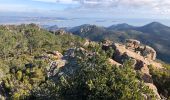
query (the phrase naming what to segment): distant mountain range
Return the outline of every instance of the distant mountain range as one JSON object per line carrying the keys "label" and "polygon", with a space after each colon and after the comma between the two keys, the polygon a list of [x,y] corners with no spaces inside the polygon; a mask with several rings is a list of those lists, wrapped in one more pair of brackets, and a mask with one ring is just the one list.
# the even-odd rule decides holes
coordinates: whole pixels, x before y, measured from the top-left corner
{"label": "distant mountain range", "polygon": [[[151,46],[156,49],[156,50],[158,53],[158,58],[162,60],[163,61],[170,63],[170,27],[169,27],[158,22],[153,22],[146,25],[139,27],[133,26],[125,23],[121,24],[113,25],[109,27],[96,26],[96,25],[85,24],[80,26],[78,26],[71,28],[64,28],[64,30],[68,31],[76,35],[87,38],[94,41],[100,41],[106,39],[108,39],[117,42],[124,42],[126,38],[127,39],[131,38],[140,40],[144,44],[146,44]],[[49,30],[53,29],[54,30],[52,31],[57,30],[61,28],[54,28],[54,26],[48,28]]]}

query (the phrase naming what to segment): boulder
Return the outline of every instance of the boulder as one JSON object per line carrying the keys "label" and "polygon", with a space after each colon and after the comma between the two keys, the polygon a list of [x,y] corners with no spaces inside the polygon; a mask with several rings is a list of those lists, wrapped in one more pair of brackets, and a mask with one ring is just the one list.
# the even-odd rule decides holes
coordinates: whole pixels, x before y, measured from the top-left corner
{"label": "boulder", "polygon": [[51,52],[47,52],[48,56],[47,54],[47,58],[49,58],[60,59],[64,56],[60,53],[61,52],[55,51]]}
{"label": "boulder", "polygon": [[121,66],[123,65],[110,58],[108,60],[111,65],[115,65],[119,67],[120,66]]}
{"label": "boulder", "polygon": [[129,49],[134,50],[140,46],[140,41],[132,39],[127,39],[125,44],[127,49]]}
{"label": "boulder", "polygon": [[67,34],[67,32],[61,29],[56,31],[53,33],[56,35],[62,35]]}
{"label": "boulder", "polygon": [[109,50],[109,49],[111,46],[113,42],[108,40],[104,40],[102,43],[102,49],[106,51]]}
{"label": "boulder", "polygon": [[48,76],[48,77],[55,76],[61,67],[65,66],[66,62],[66,60],[58,59],[60,60],[52,61],[50,64],[50,68],[49,66],[48,73],[47,72]]}
{"label": "boulder", "polygon": [[89,46],[90,42],[90,40],[86,39],[84,44],[82,45],[86,47]]}
{"label": "boulder", "polygon": [[154,60],[156,59],[156,52],[153,48],[149,46],[145,46],[144,50],[143,51],[144,56],[149,59]]}
{"label": "boulder", "polygon": [[63,56],[60,52],[56,51],[53,51],[52,54],[58,58],[59,58],[59,59],[63,57]]}

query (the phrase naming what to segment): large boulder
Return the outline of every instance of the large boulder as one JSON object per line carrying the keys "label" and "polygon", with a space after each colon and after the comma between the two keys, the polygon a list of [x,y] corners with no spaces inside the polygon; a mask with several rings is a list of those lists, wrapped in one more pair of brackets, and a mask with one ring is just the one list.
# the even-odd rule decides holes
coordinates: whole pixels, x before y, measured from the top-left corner
{"label": "large boulder", "polygon": [[64,58],[62,54],[58,51],[51,51],[53,52],[49,51],[51,52],[47,52],[47,54],[42,56],[39,56],[45,58],[48,62],[49,60],[49,66],[47,68],[48,73],[47,71],[48,78],[49,77],[51,77],[56,75],[61,67],[65,66],[66,62],[67,62]]}
{"label": "large boulder", "polygon": [[148,46],[142,46],[140,43],[140,41],[132,39],[127,39],[125,43],[126,47],[126,49],[136,52],[139,54],[140,54],[146,58],[153,60],[157,59],[156,58],[156,52],[152,47]]}
{"label": "large boulder", "polygon": [[156,52],[153,48],[149,46],[145,46],[144,50],[142,52],[143,56],[144,56],[149,59],[154,60],[156,59]]}
{"label": "large boulder", "polygon": [[134,50],[139,47],[140,47],[140,41],[132,39],[127,39],[125,44],[127,49]]}

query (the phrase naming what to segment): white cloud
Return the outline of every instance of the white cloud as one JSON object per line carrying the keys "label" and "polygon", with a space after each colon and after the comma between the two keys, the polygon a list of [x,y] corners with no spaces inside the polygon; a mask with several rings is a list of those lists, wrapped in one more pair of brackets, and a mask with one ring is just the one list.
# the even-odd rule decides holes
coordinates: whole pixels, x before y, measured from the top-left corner
{"label": "white cloud", "polygon": [[0,11],[17,11],[26,10],[24,9],[28,7],[26,5],[18,4],[0,4]]}
{"label": "white cloud", "polygon": [[[170,0],[32,0],[32,1],[48,3],[55,3],[51,6],[53,7],[44,7],[40,5],[36,7],[37,6],[32,7],[31,5],[7,4],[0,4],[0,11],[11,11],[34,12],[42,12],[42,13],[46,12],[51,13],[55,13],[55,15],[68,16],[78,16],[93,17],[97,16],[98,17],[102,16],[109,17],[117,16],[124,17],[128,16],[143,17],[157,16],[159,17],[163,15],[170,16]],[[59,8],[57,4],[61,4],[65,6],[60,8]],[[56,3],[56,7],[55,5]]]}
{"label": "white cloud", "polygon": [[55,0],[32,0],[35,1],[44,2],[55,3],[57,1]]}
{"label": "white cloud", "polygon": [[164,10],[169,10],[170,8],[170,0],[32,0],[35,1],[45,2],[54,3],[69,4],[79,4],[83,7],[96,7],[94,8],[101,7],[105,7],[109,8],[108,7],[112,8],[119,7],[134,8],[136,9],[141,8],[147,8],[148,10],[150,9],[161,10],[159,9]]}
{"label": "white cloud", "polygon": [[54,3],[67,4],[78,4],[78,0],[32,0],[34,1],[45,2],[50,3]]}

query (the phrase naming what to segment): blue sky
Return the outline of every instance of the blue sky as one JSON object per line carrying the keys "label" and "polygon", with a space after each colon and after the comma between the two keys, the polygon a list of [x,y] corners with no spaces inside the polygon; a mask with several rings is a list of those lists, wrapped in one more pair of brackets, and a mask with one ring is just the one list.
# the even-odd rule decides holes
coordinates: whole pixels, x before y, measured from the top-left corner
{"label": "blue sky", "polygon": [[98,19],[98,22],[101,22],[106,19],[110,19],[110,20],[114,21],[114,19],[131,19],[135,18],[142,19],[148,18],[146,19],[169,20],[170,18],[170,0],[0,0],[0,16],[13,16],[17,15],[22,16],[44,16],[55,17],[76,18],[89,18]]}

